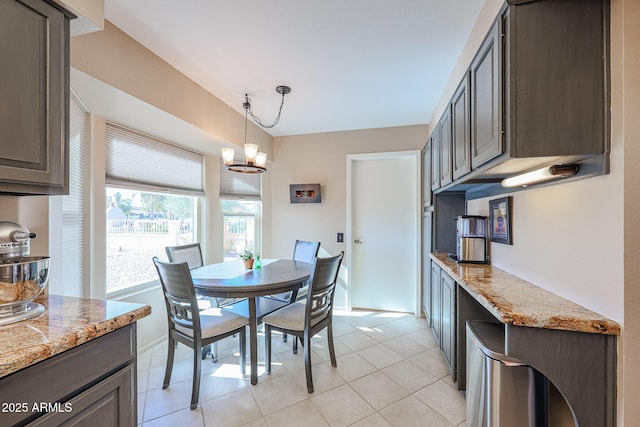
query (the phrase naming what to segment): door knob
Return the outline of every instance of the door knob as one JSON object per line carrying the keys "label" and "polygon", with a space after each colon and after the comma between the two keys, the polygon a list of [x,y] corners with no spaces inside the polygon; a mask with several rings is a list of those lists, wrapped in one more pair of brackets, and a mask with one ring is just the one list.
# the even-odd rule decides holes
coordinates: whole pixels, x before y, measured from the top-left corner
{"label": "door knob", "polygon": [[354,243],[359,244],[364,243],[358,239],[356,239],[355,238]]}

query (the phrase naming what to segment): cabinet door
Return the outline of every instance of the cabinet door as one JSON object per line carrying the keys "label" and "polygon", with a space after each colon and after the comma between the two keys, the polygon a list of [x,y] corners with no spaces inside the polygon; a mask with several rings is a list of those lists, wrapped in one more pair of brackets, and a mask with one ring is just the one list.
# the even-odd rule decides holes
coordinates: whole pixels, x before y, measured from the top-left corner
{"label": "cabinet door", "polygon": [[69,23],[63,12],[41,0],[0,1],[0,27],[8,37],[0,37],[0,56],[4,63],[0,70],[0,98],[3,104],[0,108],[0,193],[35,194],[62,194],[68,192],[68,163],[65,159],[68,155],[69,63]]}
{"label": "cabinet door", "polygon": [[470,68],[471,90],[471,163],[473,170],[504,152],[501,128],[503,121],[502,117],[501,84],[500,66],[502,49],[499,34],[500,19],[498,20],[489,32],[472,63]]}
{"label": "cabinet door", "polygon": [[423,179],[423,203],[424,207],[432,206],[432,189],[431,182],[432,184],[431,171],[432,154],[431,141],[431,137],[427,142],[423,150],[423,161],[422,165]]}
{"label": "cabinet door", "polygon": [[432,223],[432,212],[428,211],[423,213],[423,241],[422,246],[423,254],[422,277],[422,304],[424,315],[430,325],[431,323],[432,302],[431,297],[432,292],[431,289],[432,284],[431,279],[431,261],[429,255],[432,249],[431,243]]}
{"label": "cabinet door", "polygon": [[135,364],[130,364],[67,402],[61,403],[57,409],[44,415],[28,425],[32,427],[41,426],[76,426],[80,425],[93,426],[134,426],[137,422],[137,396],[135,390]]}
{"label": "cabinet door", "polygon": [[440,186],[443,187],[452,182],[452,156],[451,123],[451,116],[449,108],[447,108],[444,113],[439,123],[440,133]]}
{"label": "cabinet door", "polygon": [[456,285],[454,280],[447,273],[441,272],[441,305],[442,309],[441,314],[441,348],[445,357],[446,361],[455,380],[455,342],[456,338],[455,331],[456,316],[455,303],[455,295]]}
{"label": "cabinet door", "polygon": [[453,180],[460,178],[471,170],[471,161],[470,156],[471,154],[470,129],[469,117],[470,113],[468,82],[469,82],[469,75],[467,72],[453,96],[451,103],[452,140]]}
{"label": "cabinet door", "polygon": [[431,136],[431,187],[434,191],[440,188],[440,131],[439,126],[436,126]]}
{"label": "cabinet door", "polygon": [[440,343],[441,329],[441,283],[440,285],[441,269],[436,263],[432,263],[431,272],[431,300],[432,304],[431,311],[431,326],[438,343]]}

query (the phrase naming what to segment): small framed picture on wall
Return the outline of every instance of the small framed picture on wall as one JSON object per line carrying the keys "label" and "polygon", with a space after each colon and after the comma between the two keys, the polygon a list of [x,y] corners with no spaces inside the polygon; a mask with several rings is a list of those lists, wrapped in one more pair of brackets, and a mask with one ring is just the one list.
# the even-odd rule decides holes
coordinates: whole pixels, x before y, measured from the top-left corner
{"label": "small framed picture on wall", "polygon": [[493,242],[512,245],[512,197],[510,196],[492,200],[489,201],[490,221],[490,240]]}

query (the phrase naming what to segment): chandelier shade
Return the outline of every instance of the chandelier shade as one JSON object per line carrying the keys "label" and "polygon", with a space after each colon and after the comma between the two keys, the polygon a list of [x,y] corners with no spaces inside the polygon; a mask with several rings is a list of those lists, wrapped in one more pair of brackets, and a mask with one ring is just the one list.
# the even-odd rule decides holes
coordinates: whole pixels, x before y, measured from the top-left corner
{"label": "chandelier shade", "polygon": [[246,93],[243,105],[245,112],[244,147],[244,163],[235,160],[235,149],[227,147],[221,149],[222,155],[223,163],[229,171],[244,173],[251,173],[253,174],[266,172],[266,168],[267,154],[259,151],[259,145],[247,142],[248,116],[250,115],[255,122],[260,126],[264,128],[272,128],[279,122],[284,102],[284,96],[291,92],[291,88],[287,86],[276,86],[276,92],[282,95],[281,102],[277,117],[272,124],[266,125],[256,116],[251,112],[251,101]]}

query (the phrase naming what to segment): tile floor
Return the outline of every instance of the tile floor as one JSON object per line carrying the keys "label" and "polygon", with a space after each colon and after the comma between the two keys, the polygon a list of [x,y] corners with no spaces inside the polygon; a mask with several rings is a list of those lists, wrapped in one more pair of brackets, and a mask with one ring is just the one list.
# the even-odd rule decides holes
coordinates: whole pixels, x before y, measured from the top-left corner
{"label": "tile floor", "polygon": [[218,343],[219,358],[216,364],[208,358],[202,362],[202,376],[199,406],[194,410],[189,409],[192,371],[191,350],[182,345],[178,345],[171,384],[166,390],[161,389],[166,359],[166,342],[140,354],[138,362],[138,422],[143,427],[172,426],[188,427],[217,426],[229,427],[236,426],[260,427],[269,426],[355,426],[465,426],[465,399],[455,388],[435,339],[425,320],[409,315],[379,312],[334,312],[334,337],[338,368],[331,368],[325,333],[313,338],[312,364],[315,393],[307,394],[302,349],[295,356],[291,350],[291,341],[283,343],[280,335],[274,334],[271,376],[264,372],[264,337],[259,334],[259,376],[257,385],[251,386],[248,374],[240,375],[237,338],[228,338]]}

